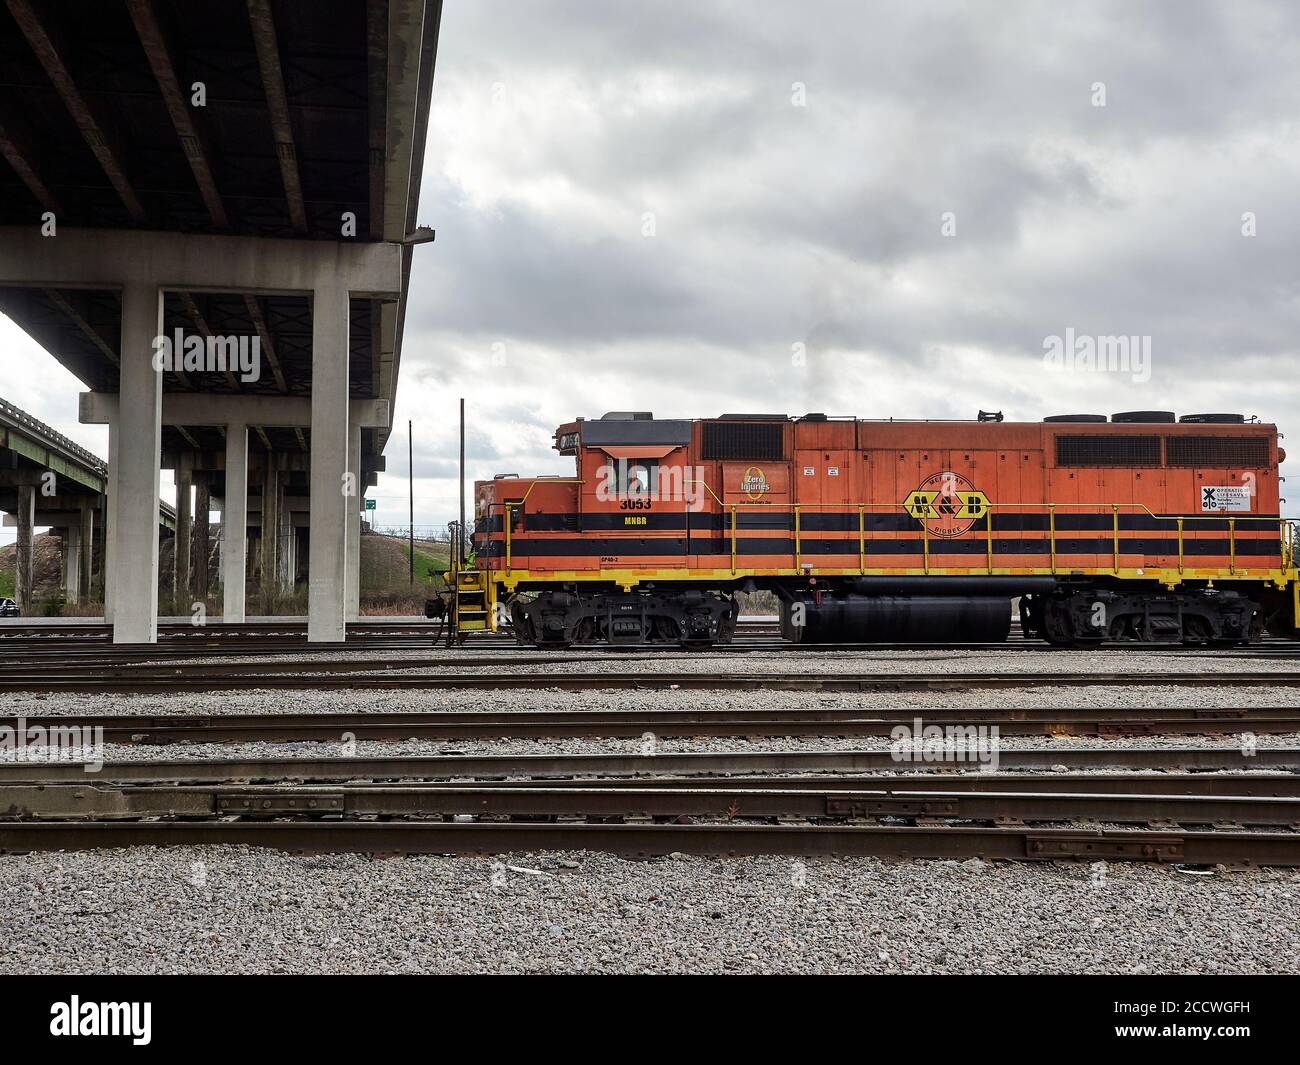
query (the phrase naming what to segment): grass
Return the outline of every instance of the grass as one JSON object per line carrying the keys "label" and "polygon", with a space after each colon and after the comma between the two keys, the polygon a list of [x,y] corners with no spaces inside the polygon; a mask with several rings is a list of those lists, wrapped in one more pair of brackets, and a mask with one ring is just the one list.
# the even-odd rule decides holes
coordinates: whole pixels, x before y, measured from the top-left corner
{"label": "grass", "polygon": [[[416,583],[440,582],[441,574],[448,568],[448,561],[445,555],[440,557],[422,549],[418,545],[414,550],[415,572]],[[409,564],[412,554],[409,545],[403,549],[403,556]]]}
{"label": "grass", "polygon": [[0,598],[13,598],[15,594],[15,589],[16,575],[13,571],[7,570],[0,570]]}

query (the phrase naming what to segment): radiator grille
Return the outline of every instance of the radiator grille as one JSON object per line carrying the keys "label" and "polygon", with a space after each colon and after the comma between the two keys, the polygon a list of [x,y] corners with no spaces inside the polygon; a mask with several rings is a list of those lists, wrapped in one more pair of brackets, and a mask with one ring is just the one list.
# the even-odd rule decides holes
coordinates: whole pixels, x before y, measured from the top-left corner
{"label": "radiator grille", "polygon": [[1269,439],[1262,437],[1198,436],[1171,437],[1166,440],[1167,465],[1175,467],[1248,468],[1261,468],[1269,466],[1270,452]]}
{"label": "radiator grille", "polygon": [[704,422],[703,427],[703,459],[708,460],[779,460],[784,458],[783,438],[784,422]]}
{"label": "radiator grille", "polygon": [[1115,435],[1098,435],[1062,435],[1056,437],[1056,466],[1112,467],[1117,466],[1161,466],[1161,442],[1159,436]]}

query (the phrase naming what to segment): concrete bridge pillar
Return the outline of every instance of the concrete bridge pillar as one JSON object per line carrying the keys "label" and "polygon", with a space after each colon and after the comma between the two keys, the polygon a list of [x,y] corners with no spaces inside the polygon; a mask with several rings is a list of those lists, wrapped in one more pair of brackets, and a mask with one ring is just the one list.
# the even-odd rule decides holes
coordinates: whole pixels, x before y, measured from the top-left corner
{"label": "concrete bridge pillar", "polygon": [[348,536],[347,549],[348,554],[346,584],[347,618],[354,621],[360,618],[360,545],[361,513],[364,491],[364,475],[362,469],[362,436],[360,423],[353,417],[349,427],[348,471],[351,475],[356,486],[356,494],[347,499]]}
{"label": "concrete bridge pillar", "polygon": [[113,502],[115,544],[113,611],[114,643],[153,643],[157,639],[159,478],[162,417],[162,374],[153,367],[153,339],[162,333],[162,297],[158,286],[137,280],[122,287],[120,405],[116,462],[117,488]]}
{"label": "concrete bridge pillar", "polygon": [[308,642],[342,642],[346,637],[349,507],[355,510],[358,476],[348,477],[350,430],[349,375],[349,298],[345,286],[318,286],[312,294],[311,468]]}
{"label": "concrete bridge pillar", "polygon": [[193,527],[190,594],[193,602],[206,602],[209,588],[210,532],[211,495],[207,472],[197,472],[193,475],[195,492]]}
{"label": "concrete bridge pillar", "polygon": [[188,601],[191,588],[191,565],[193,522],[193,505],[192,492],[193,488],[192,461],[189,456],[183,455],[178,459],[175,475],[177,489],[176,494],[176,533],[174,542],[173,593],[179,611],[188,612],[190,605]]}
{"label": "concrete bridge pillar", "polygon": [[281,492],[275,454],[267,452],[263,477],[260,552],[261,586],[262,595],[269,604],[280,587],[279,573],[280,507]]}
{"label": "concrete bridge pillar", "polygon": [[81,523],[71,523],[61,530],[63,545],[62,576],[63,589],[66,603],[78,603],[81,598],[81,583],[83,544]]}
{"label": "concrete bridge pillar", "polygon": [[222,520],[222,553],[223,623],[243,623],[246,619],[246,595],[248,500],[248,426],[233,422],[226,426],[226,484]]}
{"label": "concrete bridge pillar", "polygon": [[104,620],[111,625],[115,618],[115,596],[117,500],[119,496],[118,479],[118,463],[119,415],[116,408],[109,422],[109,462],[107,492],[105,502],[103,569]]}
{"label": "concrete bridge pillar", "polygon": [[94,547],[95,541],[95,510],[92,505],[83,504],[80,511],[80,520],[78,534],[80,549],[78,577],[77,602],[83,604],[89,602],[92,592]]}
{"label": "concrete bridge pillar", "polygon": [[290,524],[286,529],[282,529],[283,538],[281,553],[281,578],[283,590],[290,595],[295,591],[298,568],[299,537],[297,529]]}
{"label": "concrete bridge pillar", "polygon": [[33,568],[35,508],[35,485],[20,483],[17,487],[17,548],[15,590],[15,599],[24,616],[29,614],[33,605]]}

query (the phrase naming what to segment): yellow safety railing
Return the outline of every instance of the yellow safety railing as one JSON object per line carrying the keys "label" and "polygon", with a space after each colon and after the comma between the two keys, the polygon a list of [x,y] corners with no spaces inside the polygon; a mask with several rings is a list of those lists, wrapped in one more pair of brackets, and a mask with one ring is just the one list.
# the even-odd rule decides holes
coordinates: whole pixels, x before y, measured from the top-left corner
{"label": "yellow safety railing", "polygon": [[[1122,542],[1120,524],[1121,510],[1175,523],[1177,532],[1177,562],[1180,575],[1186,568],[1186,522],[1225,521],[1223,515],[1185,516],[1160,515],[1142,503],[988,503],[985,512],[986,568],[991,574],[994,569],[994,510],[1046,510],[1048,515],[1048,548],[1050,569],[1054,574],[1058,569],[1057,511],[1063,509],[1077,510],[1110,507],[1112,515],[1112,569],[1117,575],[1121,568]],[[858,513],[858,550],[860,571],[866,572],[867,544],[866,515],[868,511],[898,512],[900,503],[860,503],[808,504],[774,503],[768,501],[726,502],[704,480],[689,480],[682,483],[701,485],[718,505],[720,511],[729,514],[730,563],[733,575],[739,568],[739,512],[740,508],[789,510],[793,512],[795,569],[803,567],[803,510],[810,507],[816,510],[856,508]],[[537,484],[585,484],[584,479],[534,478],[521,500],[491,504],[504,511],[505,571],[510,573],[513,562],[512,520],[514,508],[522,507]],[[1288,570],[1295,566],[1300,555],[1300,519],[1281,518],[1281,569]],[[1229,574],[1237,574],[1238,543],[1237,538],[1238,517],[1228,515]],[[928,574],[931,564],[930,532],[926,521],[919,519],[923,568]],[[1256,522],[1268,519],[1246,518]]]}
{"label": "yellow safety railing", "polygon": [[505,501],[489,505],[487,515],[490,519],[492,506],[501,506],[503,510],[503,526],[505,542],[505,570],[508,575],[512,569],[512,508],[524,506],[533,490],[539,483],[552,484],[573,484],[580,485],[586,483],[584,479],[544,478],[533,478],[523,497],[516,501]]}
{"label": "yellow safety railing", "polygon": [[[986,568],[991,573],[994,568],[994,509],[1015,510],[1046,509],[1048,516],[1048,549],[1050,571],[1056,574],[1058,567],[1057,511],[1061,509],[1095,509],[1110,506],[1112,514],[1112,571],[1119,574],[1122,545],[1119,514],[1122,510],[1176,523],[1179,574],[1186,570],[1185,522],[1223,522],[1223,515],[1185,516],[1161,515],[1140,503],[988,503],[985,516]],[[794,518],[794,547],[795,569],[802,568],[802,512],[806,507],[818,510],[853,508],[858,510],[858,550],[860,571],[866,571],[866,539],[865,518],[867,510],[896,512],[901,505],[885,503],[784,504],[764,502],[734,503],[722,504],[730,510],[731,565],[733,573],[737,571],[738,511],[740,507],[790,509]],[[1291,569],[1300,553],[1300,519],[1282,518],[1282,570]],[[1229,573],[1236,575],[1238,550],[1237,529],[1239,518],[1228,515]],[[924,573],[930,570],[930,536],[927,522],[920,520],[921,548]],[[1244,520],[1259,522],[1270,520],[1262,517],[1249,517]]]}

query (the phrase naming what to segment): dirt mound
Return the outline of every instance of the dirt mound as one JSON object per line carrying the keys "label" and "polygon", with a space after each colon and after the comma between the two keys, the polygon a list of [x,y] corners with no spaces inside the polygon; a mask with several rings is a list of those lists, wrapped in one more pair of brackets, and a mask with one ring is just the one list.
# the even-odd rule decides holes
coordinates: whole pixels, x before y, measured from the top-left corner
{"label": "dirt mound", "polygon": [[[33,566],[34,592],[37,598],[56,596],[62,589],[63,540],[52,533],[37,534],[33,540]],[[16,577],[17,544],[10,544],[0,549],[0,596],[13,596]]]}

